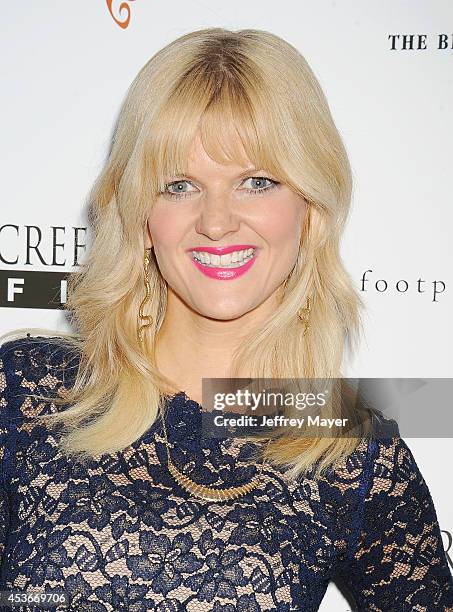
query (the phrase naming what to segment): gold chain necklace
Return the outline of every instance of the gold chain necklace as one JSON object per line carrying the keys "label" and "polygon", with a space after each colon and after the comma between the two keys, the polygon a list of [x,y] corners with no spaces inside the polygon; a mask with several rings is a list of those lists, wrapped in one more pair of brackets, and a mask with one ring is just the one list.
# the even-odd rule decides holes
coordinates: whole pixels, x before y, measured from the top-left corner
{"label": "gold chain necklace", "polygon": [[[258,472],[251,481],[243,485],[225,488],[215,488],[199,484],[184,474],[175,466],[170,457],[169,444],[165,422],[165,418],[163,416],[161,419],[163,426],[164,435],[167,454],[168,466],[169,471],[175,480],[182,488],[196,497],[208,501],[223,501],[236,499],[246,494],[256,488],[259,483],[263,468],[267,463],[264,458]],[[270,442],[269,438],[266,448],[266,452]]]}

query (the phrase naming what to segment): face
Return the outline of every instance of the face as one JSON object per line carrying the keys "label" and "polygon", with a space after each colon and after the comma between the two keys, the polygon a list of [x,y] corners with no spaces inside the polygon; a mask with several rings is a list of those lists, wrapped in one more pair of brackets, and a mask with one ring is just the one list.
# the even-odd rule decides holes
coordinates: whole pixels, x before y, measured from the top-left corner
{"label": "face", "polygon": [[222,320],[236,319],[252,311],[263,314],[276,307],[278,290],[291,272],[297,257],[307,205],[303,198],[259,168],[254,169],[250,163],[244,166],[219,164],[207,156],[197,136],[190,152],[187,175],[168,177],[165,192],[160,194],[148,218],[145,246],[153,248],[162,275],[168,284],[168,302],[180,301],[204,317]]}

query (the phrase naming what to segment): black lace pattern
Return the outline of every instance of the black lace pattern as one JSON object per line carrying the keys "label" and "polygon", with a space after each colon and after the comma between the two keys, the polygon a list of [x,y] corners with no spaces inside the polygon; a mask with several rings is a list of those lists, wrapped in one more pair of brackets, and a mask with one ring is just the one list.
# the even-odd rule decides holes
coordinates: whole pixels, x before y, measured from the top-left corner
{"label": "black lace pattern", "polygon": [[[8,342],[0,348],[0,423],[2,474],[0,497],[0,590],[45,592],[65,591],[70,600],[69,610],[80,612],[130,611],[185,612],[308,612],[318,610],[330,580],[339,576],[361,611],[389,612],[453,610],[453,584],[431,495],[407,444],[398,436],[361,442],[354,453],[319,480],[307,476],[297,482],[290,481],[282,470],[266,465],[258,487],[236,501],[202,502],[179,487],[168,471],[166,450],[160,420],[128,448],[85,465],[65,458],[59,450],[56,433],[33,421],[34,415],[57,410],[55,404],[28,398],[27,392],[47,395],[69,387],[76,367],[63,343],[58,347],[37,336]],[[166,421],[173,463],[195,481],[211,486],[235,486],[249,481],[258,467],[249,461],[254,445],[238,438],[208,439],[200,437],[201,407],[181,392],[169,399]],[[39,611],[38,605],[15,609]]]}

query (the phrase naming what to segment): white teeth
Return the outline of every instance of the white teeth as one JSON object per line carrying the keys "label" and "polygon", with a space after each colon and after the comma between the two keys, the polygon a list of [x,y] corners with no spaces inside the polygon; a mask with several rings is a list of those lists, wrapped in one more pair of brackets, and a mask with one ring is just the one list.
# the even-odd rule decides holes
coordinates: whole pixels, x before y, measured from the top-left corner
{"label": "white teeth", "polygon": [[231,253],[222,255],[212,254],[204,252],[192,251],[192,255],[195,260],[209,267],[229,267],[233,268],[242,266],[249,261],[253,256],[255,251],[254,247],[239,251],[235,251]]}

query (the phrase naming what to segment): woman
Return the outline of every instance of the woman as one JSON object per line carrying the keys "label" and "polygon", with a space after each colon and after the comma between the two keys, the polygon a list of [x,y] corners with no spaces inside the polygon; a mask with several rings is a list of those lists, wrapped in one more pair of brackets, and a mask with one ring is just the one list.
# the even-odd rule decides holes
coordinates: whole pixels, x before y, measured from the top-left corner
{"label": "woman", "polygon": [[72,276],[67,306],[78,335],[16,338],[2,344],[3,501],[1,589],[67,593],[71,610],[246,611],[318,610],[330,579],[338,578],[360,610],[453,610],[453,585],[431,496],[409,448],[395,430],[387,437],[358,419],[355,436],[281,436],[206,438],[201,436],[201,378],[340,378],[346,341],[352,348],[358,338],[360,301],[340,260],[339,245],[351,198],[351,173],[347,156],[319,84],[303,57],[290,44],[265,31],[212,28],[187,34],[161,49],[138,73],[123,104],[108,160],[91,193],[92,248],[80,271]]}

